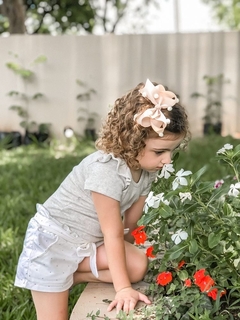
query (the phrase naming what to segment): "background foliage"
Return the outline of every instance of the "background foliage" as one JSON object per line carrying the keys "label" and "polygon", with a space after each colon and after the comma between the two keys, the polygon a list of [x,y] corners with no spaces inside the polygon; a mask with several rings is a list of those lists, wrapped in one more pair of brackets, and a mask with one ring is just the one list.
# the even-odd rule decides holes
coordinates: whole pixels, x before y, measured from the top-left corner
{"label": "background foliage", "polygon": [[216,18],[219,22],[221,24],[228,27],[232,30],[239,30],[240,28],[240,0],[201,0],[205,3],[211,6],[213,11],[213,13]]}
{"label": "background foliage", "polygon": [[[125,15],[128,9],[130,11],[130,4],[134,1],[130,0],[106,0],[102,1],[96,0],[52,0],[48,1],[34,0],[14,0],[12,1],[4,0],[0,7],[0,33],[8,31],[11,33],[27,33],[31,34],[42,33],[52,34],[71,33],[75,34],[79,31],[90,33],[94,33],[94,28],[97,24],[104,33],[114,33],[119,22]],[[149,5],[153,4],[158,7],[158,0],[143,0],[137,1],[134,10],[134,14],[142,18],[147,11]]]}

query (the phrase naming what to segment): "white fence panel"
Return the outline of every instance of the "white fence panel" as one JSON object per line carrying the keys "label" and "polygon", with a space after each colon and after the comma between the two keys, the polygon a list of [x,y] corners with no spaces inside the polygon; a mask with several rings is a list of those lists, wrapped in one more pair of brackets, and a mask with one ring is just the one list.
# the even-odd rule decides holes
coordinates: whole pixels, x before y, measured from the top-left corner
{"label": "white fence panel", "polygon": [[[62,138],[64,126],[71,126],[76,132],[83,134],[86,122],[76,120],[82,114],[77,111],[81,107],[85,107],[91,112],[98,112],[97,129],[113,103],[120,96],[140,82],[144,82],[148,78],[152,81],[160,82],[180,95],[181,102],[187,109],[189,115],[193,136],[202,136],[202,120],[205,103],[203,99],[194,100],[189,96],[195,91],[204,93],[206,89],[203,79],[204,74],[214,76],[221,73],[232,81],[224,86],[222,91],[223,115],[223,135],[230,134],[240,138],[240,110],[239,106],[240,96],[240,32],[216,32],[218,33],[131,35],[77,36],[19,35],[15,35],[8,38],[0,38],[0,131],[24,131],[18,124],[21,120],[14,111],[9,110],[9,106],[21,103],[6,94],[14,90],[32,94],[40,92],[45,95],[43,99],[32,101],[29,107],[30,118],[38,123],[51,123],[51,130],[54,136]],[[7,62],[14,61],[13,57],[9,52],[17,54],[25,67],[35,71],[36,77],[33,81],[24,86],[22,79],[6,67]],[[88,102],[80,102],[75,97],[84,90],[76,84],[77,79],[85,82],[89,87],[97,91]],[[32,61],[41,54],[47,56],[47,62],[33,66]]]}

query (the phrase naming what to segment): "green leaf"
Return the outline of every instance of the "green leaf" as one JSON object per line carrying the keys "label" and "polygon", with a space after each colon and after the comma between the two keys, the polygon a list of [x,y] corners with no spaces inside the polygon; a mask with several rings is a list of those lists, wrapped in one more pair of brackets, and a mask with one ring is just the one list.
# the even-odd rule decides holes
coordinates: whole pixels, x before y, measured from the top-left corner
{"label": "green leaf", "polygon": [[209,234],[208,239],[208,245],[210,249],[211,247],[211,249],[218,245],[221,238],[221,233],[216,234],[212,232],[212,233]]}
{"label": "green leaf", "polygon": [[200,183],[198,186],[197,191],[196,189],[195,194],[202,194],[208,192],[213,189],[214,184],[212,183],[214,182],[202,182],[204,183]]}
{"label": "green leaf", "polygon": [[224,188],[224,186],[220,186],[222,187],[215,189],[210,199],[209,198],[209,202],[206,204],[208,205],[213,202],[218,200],[221,196],[221,195],[226,193],[225,192],[226,185]]}
{"label": "green leaf", "polygon": [[206,165],[203,167],[191,176],[191,186],[193,186],[200,178],[207,170],[208,169],[208,165]]}
{"label": "green leaf", "polygon": [[166,218],[170,217],[172,214],[173,210],[168,206],[163,204],[163,205],[160,210],[159,213],[161,217]]}
{"label": "green leaf", "polygon": [[189,244],[189,252],[192,254],[196,253],[198,250],[198,245],[196,240],[194,239],[192,239]]}
{"label": "green leaf", "polygon": [[41,55],[37,57],[34,61],[34,63],[42,63],[47,61],[47,57],[43,55]]}
{"label": "green leaf", "polygon": [[230,204],[227,204],[229,203],[224,202],[223,207],[223,211],[225,216],[229,216],[230,215],[231,216],[233,214],[233,210]]}
{"label": "green leaf", "polygon": [[37,93],[33,95],[32,98],[33,99],[37,99],[44,96],[42,93]]}
{"label": "green leaf", "polygon": [[179,153],[177,150],[176,154],[175,152],[172,158],[172,162],[176,162],[179,157]]}
{"label": "green leaf", "polygon": [[152,222],[151,221],[157,220],[155,219],[159,216],[159,212],[155,209],[154,208],[151,212],[150,209],[148,213],[143,215],[139,221],[139,225],[148,225]]}
{"label": "green leaf", "polygon": [[10,96],[19,96],[21,93],[17,91],[11,91],[7,94]]}
{"label": "green leaf", "polygon": [[28,78],[32,76],[33,76],[34,72],[30,70],[26,69],[15,63],[9,62],[10,63],[6,63],[6,66],[10,69],[15,73],[18,74],[24,78]]}
{"label": "green leaf", "polygon": [[179,278],[183,281],[186,281],[184,280],[188,279],[189,276],[187,271],[185,270],[181,270],[178,274]]}
{"label": "green leaf", "polygon": [[182,253],[187,247],[189,245],[185,245],[181,247],[177,246],[172,247],[169,251],[168,249],[168,253],[170,253],[169,260],[174,260],[180,257]]}

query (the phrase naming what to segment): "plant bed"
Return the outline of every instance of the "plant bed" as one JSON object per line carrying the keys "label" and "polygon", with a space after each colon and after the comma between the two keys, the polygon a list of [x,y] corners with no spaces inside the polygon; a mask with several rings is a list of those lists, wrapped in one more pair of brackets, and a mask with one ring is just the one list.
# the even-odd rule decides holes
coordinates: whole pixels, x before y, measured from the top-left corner
{"label": "plant bed", "polygon": [[210,123],[204,123],[203,132],[204,135],[215,134],[221,135],[222,129],[222,124],[223,123],[219,122],[214,124]]}
{"label": "plant bed", "polygon": [[222,108],[223,110],[222,93],[223,85],[231,82],[225,78],[223,74],[220,74],[216,76],[212,76],[206,75],[203,77],[206,87],[206,91],[204,94],[197,92],[192,93],[191,96],[193,98],[203,98],[206,102],[203,119],[204,120],[203,129],[203,135],[216,134],[221,135],[222,129]]}
{"label": "plant bed", "polygon": [[20,132],[16,131],[7,132],[5,131],[0,131],[0,143],[3,148],[7,149],[11,149],[19,146],[22,145],[22,137]]}
{"label": "plant bed", "polygon": [[[177,163],[177,155],[173,164],[166,165],[161,172],[153,190],[147,198],[143,216],[139,222],[140,226],[135,234],[136,236],[141,235],[140,239],[146,239],[152,244],[148,253],[151,260],[146,281],[150,283],[148,295],[152,296],[156,313],[156,319],[174,320],[179,319],[202,319],[206,320],[233,319],[240,319],[240,243],[239,239],[240,231],[240,183],[239,179],[240,145],[234,146],[226,143],[222,148],[216,151],[216,160],[223,165],[232,170],[232,173],[215,181],[202,181],[202,177],[207,170],[207,165],[195,173],[181,169],[177,171],[174,167]],[[160,254],[161,260],[155,257]]]}
{"label": "plant bed", "polygon": [[36,144],[45,142],[49,137],[49,135],[48,133],[34,132],[30,132],[26,131],[26,132],[23,139],[23,143],[26,145],[33,144],[31,143],[36,143]]}

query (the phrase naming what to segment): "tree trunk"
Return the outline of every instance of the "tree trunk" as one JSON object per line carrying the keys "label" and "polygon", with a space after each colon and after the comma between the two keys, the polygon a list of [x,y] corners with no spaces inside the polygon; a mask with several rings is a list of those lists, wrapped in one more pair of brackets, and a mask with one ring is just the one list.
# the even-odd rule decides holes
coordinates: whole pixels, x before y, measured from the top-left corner
{"label": "tree trunk", "polygon": [[25,7],[22,0],[3,0],[2,9],[1,7],[2,14],[8,18],[9,22],[9,30],[10,34],[24,34],[26,30],[25,27]]}

